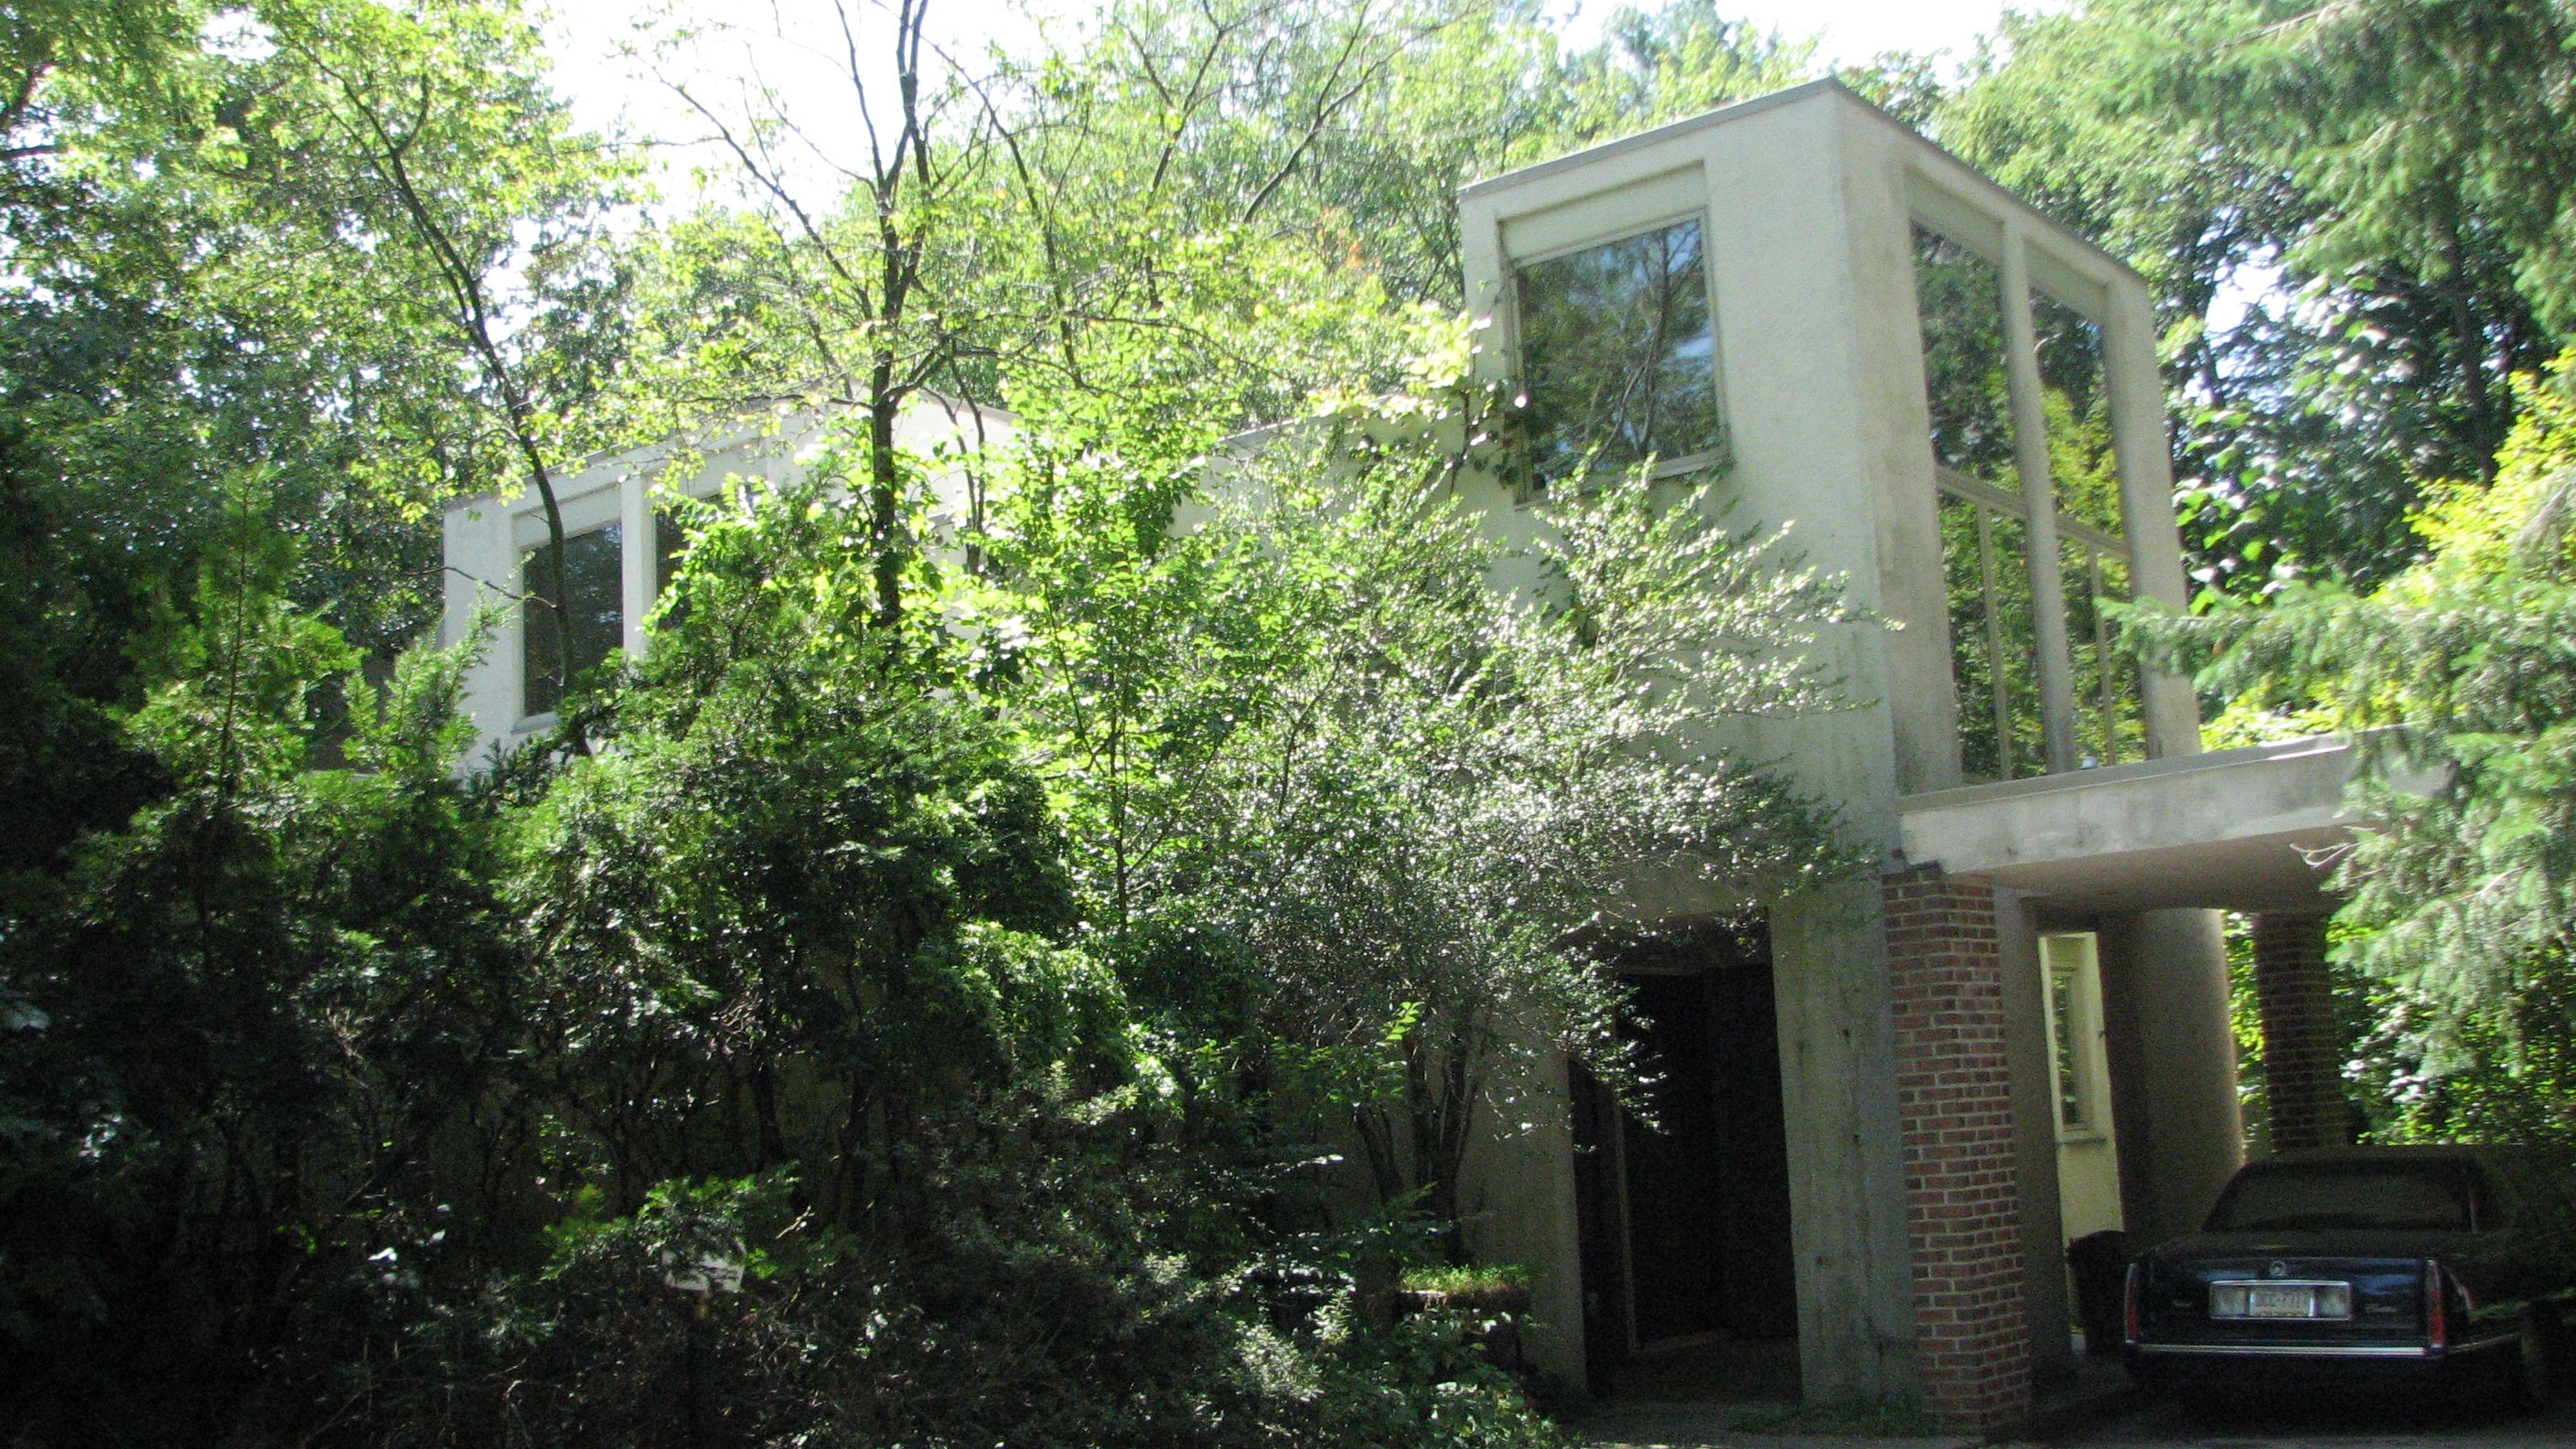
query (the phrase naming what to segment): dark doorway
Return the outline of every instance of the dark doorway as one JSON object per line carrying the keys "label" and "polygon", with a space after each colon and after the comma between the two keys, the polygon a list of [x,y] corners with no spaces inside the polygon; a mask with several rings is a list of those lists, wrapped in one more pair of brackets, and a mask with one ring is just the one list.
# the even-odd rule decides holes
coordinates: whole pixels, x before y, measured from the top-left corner
{"label": "dark doorway", "polygon": [[1580,1070],[1573,1084],[1578,1213],[1582,1242],[1588,1358],[1596,1394],[1654,1386],[1681,1393],[1770,1397],[1795,1393],[1796,1305],[1776,1016],[1766,931],[1757,919],[1703,924],[1632,944],[1612,961],[1636,993],[1622,1032],[1649,1052],[1657,1076],[1648,1124]]}

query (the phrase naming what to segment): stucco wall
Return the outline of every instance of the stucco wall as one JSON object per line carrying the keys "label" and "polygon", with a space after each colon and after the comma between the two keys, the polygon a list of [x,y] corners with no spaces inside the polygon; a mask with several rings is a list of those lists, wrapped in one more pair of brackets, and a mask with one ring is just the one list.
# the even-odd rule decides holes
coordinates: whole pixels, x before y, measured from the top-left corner
{"label": "stucco wall", "polygon": [[[654,598],[654,500],[675,490],[697,498],[712,494],[730,478],[777,484],[798,477],[810,464],[812,450],[826,435],[825,419],[817,414],[792,414],[736,430],[705,445],[685,474],[673,476],[674,449],[658,445],[597,457],[553,481],[568,536],[613,522],[622,526],[624,650],[640,657],[645,645],[644,622]],[[451,644],[467,636],[486,609],[493,625],[483,657],[467,674],[465,706],[479,734],[471,758],[516,744],[543,729],[552,716],[530,717],[522,710],[522,619],[516,599],[523,591],[521,556],[548,538],[541,500],[532,486],[504,496],[482,495],[449,504],[443,519],[445,572],[441,643]],[[923,394],[898,418],[897,445],[924,457],[1001,440],[1012,431],[1009,417]],[[936,467],[931,480],[938,510],[953,512],[965,506],[965,474],[956,466]]]}

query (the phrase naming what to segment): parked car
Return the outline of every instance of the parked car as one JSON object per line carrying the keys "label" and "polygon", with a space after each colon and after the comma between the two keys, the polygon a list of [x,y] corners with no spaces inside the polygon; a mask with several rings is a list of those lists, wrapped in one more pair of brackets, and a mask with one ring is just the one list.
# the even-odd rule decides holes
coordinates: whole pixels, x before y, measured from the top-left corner
{"label": "parked car", "polygon": [[2565,1176],[2528,1151],[2502,1147],[2432,1146],[2347,1149],[2288,1154],[2248,1164],[2229,1182],[2200,1233],[2153,1247],[2130,1266],[2125,1290],[2125,1352],[2132,1370],[2146,1386],[2200,1399],[2240,1394],[2326,1379],[2357,1385],[2492,1385],[2527,1406],[2546,1400],[2554,1357],[2569,1353],[2568,1329],[2576,1320],[2576,1193]]}

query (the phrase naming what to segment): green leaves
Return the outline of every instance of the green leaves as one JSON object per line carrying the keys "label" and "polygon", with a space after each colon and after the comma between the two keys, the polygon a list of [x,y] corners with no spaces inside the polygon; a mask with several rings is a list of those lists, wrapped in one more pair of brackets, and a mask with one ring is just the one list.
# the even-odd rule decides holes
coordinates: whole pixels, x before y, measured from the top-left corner
{"label": "green leaves", "polygon": [[2007,18],[2008,49],[1935,113],[1935,132],[1964,156],[2138,266],[2156,290],[2182,430],[2176,468],[2195,573],[2216,590],[2252,596],[2319,569],[2365,584],[2389,577],[2419,556],[2402,520],[2424,490],[2450,479],[2490,480],[2517,409],[2511,378],[2540,365],[2570,337],[2562,257],[2576,153],[2569,145],[2566,6],[2510,3],[2445,5],[2209,3],[2205,0],[2102,0],[2060,15]]}
{"label": "green leaves", "polygon": [[1351,1118],[1383,1202],[1421,1194],[1435,1220],[1454,1220],[1460,1153],[1480,1113],[1516,1120],[1562,1050],[1624,1082],[1614,984],[1565,942],[1619,912],[1641,872],[1671,871],[1728,898],[1788,889],[1851,867],[1829,814],[1726,746],[1744,719],[1840,708],[1837,680],[1812,658],[1826,631],[1863,622],[1778,543],[1722,528],[1705,492],[1614,475],[1548,503],[1542,537],[1523,551],[1499,547],[1465,500],[1508,455],[1501,398],[1462,376],[1471,330],[1446,318],[1399,398],[1347,392],[1310,419],[1219,444],[1171,424],[1189,410],[1034,389],[993,537],[996,597],[1016,599],[1030,637],[1013,689],[1071,826],[1077,877],[1148,1018],[1215,1037],[1273,1081],[1267,1102]]}
{"label": "green leaves", "polygon": [[2576,653],[2576,582],[2557,539],[2569,482],[2569,404],[2553,383],[2526,394],[2527,412],[2493,488],[2460,487],[2418,519],[2434,556],[2365,594],[2324,582],[2289,586],[2265,609],[2227,605],[2192,621],[2141,614],[2138,627],[2170,664],[2202,666],[2201,687],[2237,700],[2239,710],[2301,709],[2354,738],[2364,763],[2350,802],[2367,825],[2335,877],[2348,896],[2341,953],[2376,980],[2380,1068],[2397,1059],[2412,1079],[2406,1120],[2450,1130],[2503,1131],[2504,1121],[2449,1118],[2436,1100],[2447,1077],[2466,1073],[2501,1111],[2515,1107],[2508,1069],[2529,1024],[2559,1020],[2566,1003],[2554,996],[2576,918]]}

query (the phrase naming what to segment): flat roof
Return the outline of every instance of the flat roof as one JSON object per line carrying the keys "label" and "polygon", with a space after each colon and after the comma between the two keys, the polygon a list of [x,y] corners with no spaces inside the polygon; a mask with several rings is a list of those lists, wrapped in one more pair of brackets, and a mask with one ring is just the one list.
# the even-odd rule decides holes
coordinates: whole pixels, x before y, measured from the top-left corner
{"label": "flat roof", "polygon": [[1983,203],[2010,211],[2063,244],[2075,247],[2143,285],[2143,275],[2092,240],[2006,188],[1831,76],[1734,103],[1464,185],[1457,193],[1462,200],[1494,195],[1582,166],[1819,97],[1836,97],[1889,128],[1941,168],[1956,173],[1949,178],[1981,193]]}

